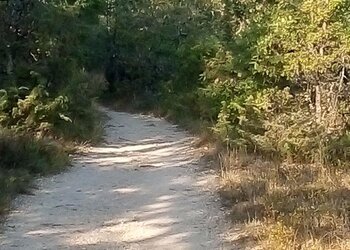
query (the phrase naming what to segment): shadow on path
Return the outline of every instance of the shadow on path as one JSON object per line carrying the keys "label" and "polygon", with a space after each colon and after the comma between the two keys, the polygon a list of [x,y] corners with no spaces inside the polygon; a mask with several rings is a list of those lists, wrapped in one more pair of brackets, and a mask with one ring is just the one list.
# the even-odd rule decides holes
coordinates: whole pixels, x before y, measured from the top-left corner
{"label": "shadow on path", "polygon": [[202,174],[195,170],[200,168],[198,151],[192,147],[193,138],[163,120],[151,117],[104,110],[110,118],[106,126],[105,144],[99,147],[90,148],[86,154],[79,156],[74,160],[75,167],[63,174],[43,179],[34,196],[22,196],[18,199],[16,209],[9,215],[4,232],[0,237],[0,249],[152,249],[227,249],[221,245],[219,221],[223,219],[215,199],[217,199],[206,186],[213,180],[214,175]]}

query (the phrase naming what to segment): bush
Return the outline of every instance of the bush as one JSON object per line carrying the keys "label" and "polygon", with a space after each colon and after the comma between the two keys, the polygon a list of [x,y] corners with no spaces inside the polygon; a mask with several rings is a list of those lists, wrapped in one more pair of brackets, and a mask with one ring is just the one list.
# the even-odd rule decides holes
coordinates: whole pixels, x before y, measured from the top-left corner
{"label": "bush", "polygon": [[66,122],[71,122],[71,119],[65,115],[68,109],[68,101],[67,97],[61,96],[55,98],[51,98],[43,85],[39,85],[31,90],[24,87],[20,88],[12,88],[7,91],[3,89],[0,98],[0,125],[3,127],[15,130],[18,132],[26,132],[39,135],[41,138],[46,134],[52,133],[53,128],[60,119]]}
{"label": "bush", "polygon": [[0,203],[1,208],[16,192],[24,192],[32,177],[38,174],[46,174],[55,172],[63,168],[68,162],[67,154],[59,142],[64,144],[79,141],[97,141],[101,135],[98,113],[93,105],[93,98],[98,96],[103,86],[100,75],[104,67],[108,44],[108,30],[106,26],[101,24],[101,15],[105,10],[104,1],[91,1],[85,4],[72,1],[66,2],[43,2],[35,0],[31,1],[0,1]]}

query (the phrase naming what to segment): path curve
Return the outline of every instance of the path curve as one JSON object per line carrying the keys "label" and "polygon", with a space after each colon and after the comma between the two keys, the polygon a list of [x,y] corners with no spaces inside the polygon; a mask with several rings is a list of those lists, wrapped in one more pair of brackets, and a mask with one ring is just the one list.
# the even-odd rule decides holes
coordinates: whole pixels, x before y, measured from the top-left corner
{"label": "path curve", "polygon": [[194,138],[185,132],[163,120],[149,116],[116,112],[103,109],[109,118],[105,126],[105,143],[101,146],[89,148],[86,153],[74,159],[74,167],[62,174],[39,180],[38,187],[33,196],[19,196],[14,203],[14,208],[4,226],[4,231],[0,236],[0,249],[161,249],[229,249],[223,246],[222,234],[224,217],[219,207],[218,198],[212,188],[216,175],[209,170],[203,171],[200,161],[200,152],[192,146]]}

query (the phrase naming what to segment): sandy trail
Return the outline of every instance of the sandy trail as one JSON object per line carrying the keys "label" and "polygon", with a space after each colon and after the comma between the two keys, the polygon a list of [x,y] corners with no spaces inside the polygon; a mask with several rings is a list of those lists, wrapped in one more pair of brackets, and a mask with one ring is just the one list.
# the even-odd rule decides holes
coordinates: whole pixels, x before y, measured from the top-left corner
{"label": "sandy trail", "polygon": [[224,228],[222,224],[223,216],[212,188],[215,176],[210,170],[204,171],[199,160],[200,152],[191,145],[194,138],[165,121],[154,117],[103,110],[110,117],[105,127],[105,143],[98,147],[89,148],[86,154],[76,157],[73,168],[66,172],[49,178],[44,178],[38,181],[38,188],[32,196],[21,196],[16,199],[14,208],[4,226],[4,231],[0,236],[0,249],[161,249],[230,249],[223,245],[222,234]]}

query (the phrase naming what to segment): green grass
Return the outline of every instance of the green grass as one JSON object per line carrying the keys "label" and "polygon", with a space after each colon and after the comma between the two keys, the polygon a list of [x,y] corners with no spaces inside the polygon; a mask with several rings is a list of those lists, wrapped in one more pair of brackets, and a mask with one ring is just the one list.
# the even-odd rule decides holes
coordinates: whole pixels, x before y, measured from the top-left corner
{"label": "green grass", "polygon": [[16,135],[8,131],[0,131],[0,215],[6,212],[10,201],[17,193],[26,193],[31,184],[31,180],[36,176],[45,175],[56,173],[65,168],[69,162],[69,157],[62,145],[60,145],[56,142],[46,139],[36,139],[31,136],[21,135]]}

